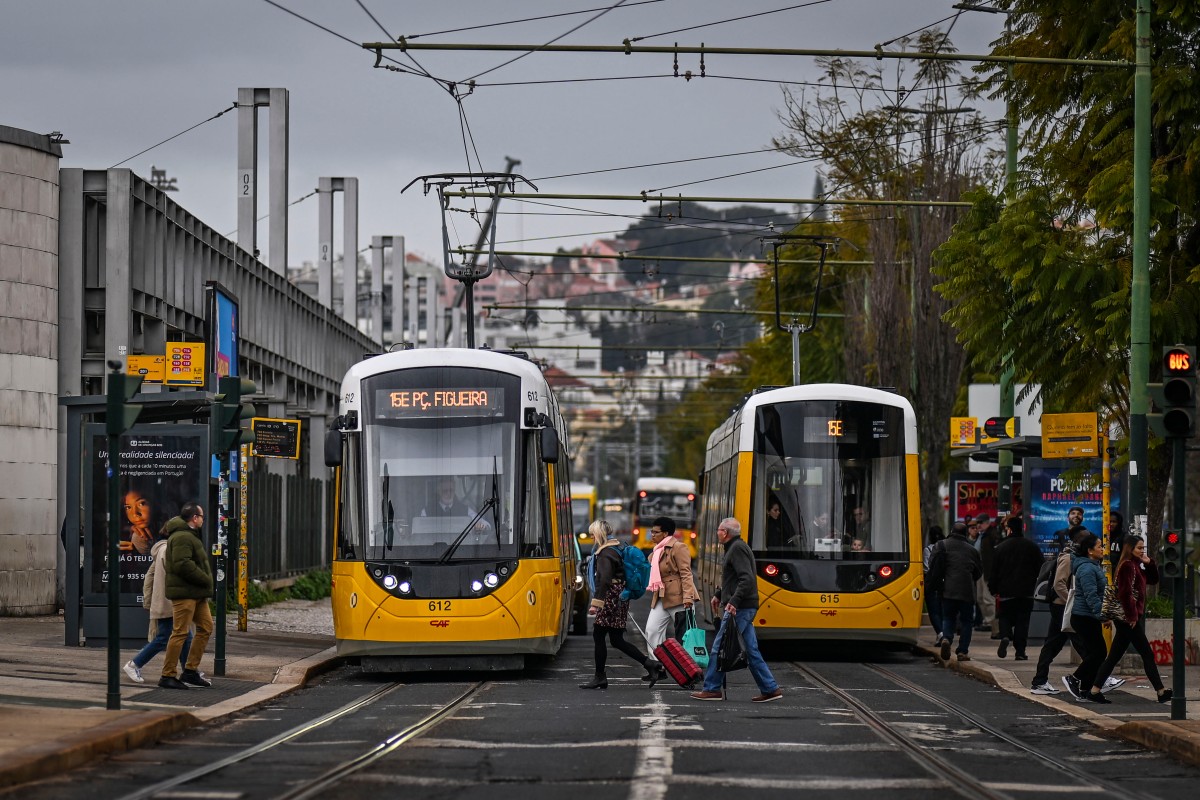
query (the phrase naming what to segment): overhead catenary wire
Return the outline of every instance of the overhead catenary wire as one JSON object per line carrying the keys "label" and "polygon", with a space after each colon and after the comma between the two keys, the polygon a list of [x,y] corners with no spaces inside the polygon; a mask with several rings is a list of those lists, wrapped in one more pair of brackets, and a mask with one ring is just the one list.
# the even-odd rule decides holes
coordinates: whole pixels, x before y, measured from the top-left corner
{"label": "overhead catenary wire", "polygon": [[[419,34],[406,35],[402,38],[410,40],[440,35],[492,28],[577,15],[603,10],[607,7],[599,7],[574,11],[557,13],[504,21],[430,32]],[[639,0],[621,6],[622,10],[630,9],[637,6],[655,4],[665,0]]]}
{"label": "overhead catenary wire", "polygon": [[833,0],[809,0],[806,2],[782,8],[748,14],[722,20],[685,27],[653,34],[636,37],[631,37],[627,40],[631,42],[643,41],[649,39],[707,28],[745,20],[824,4],[831,2]]}
{"label": "overhead catenary wire", "polygon": [[204,120],[189,127],[114,164],[108,168],[111,169],[121,166],[121,165],[179,137],[207,123],[215,120],[238,107],[236,100],[228,107],[209,117]]}

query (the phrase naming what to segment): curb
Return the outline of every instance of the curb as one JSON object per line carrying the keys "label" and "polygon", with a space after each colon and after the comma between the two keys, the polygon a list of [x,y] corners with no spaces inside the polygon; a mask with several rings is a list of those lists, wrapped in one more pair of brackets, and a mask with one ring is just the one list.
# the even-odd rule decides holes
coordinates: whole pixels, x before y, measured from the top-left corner
{"label": "curb", "polygon": [[1193,732],[1172,722],[1158,720],[1123,722],[1050,695],[1032,695],[1014,673],[1008,670],[974,662],[961,664],[955,660],[944,662],[936,651],[923,645],[915,645],[914,652],[929,656],[943,667],[961,672],[971,677],[1098,727],[1105,733],[1150,749],[1163,752],[1191,765],[1200,766],[1200,732]]}
{"label": "curb", "polygon": [[122,752],[156,742],[160,739],[199,724],[200,720],[189,712],[133,711],[129,716],[104,722],[86,731],[72,734],[57,740],[36,745],[15,752],[5,759],[6,763],[0,769],[0,787],[12,786],[73,769],[100,756]]}
{"label": "curb", "polygon": [[76,768],[92,760],[154,744],[160,740],[192,727],[215,721],[269,701],[303,687],[316,677],[339,666],[343,661],[336,656],[336,647],[332,647],[308,657],[279,667],[272,683],[214,705],[185,712],[149,711],[130,712],[120,718],[107,720],[89,729],[16,751],[0,760],[0,787],[8,787],[40,779]]}

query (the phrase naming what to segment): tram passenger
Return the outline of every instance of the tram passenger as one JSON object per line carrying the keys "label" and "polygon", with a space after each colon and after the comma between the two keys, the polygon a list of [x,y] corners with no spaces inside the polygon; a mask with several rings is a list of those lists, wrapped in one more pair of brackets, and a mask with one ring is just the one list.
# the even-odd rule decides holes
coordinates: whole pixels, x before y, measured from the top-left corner
{"label": "tram passenger", "polygon": [[595,616],[593,627],[595,674],[592,680],[579,686],[584,689],[606,689],[608,684],[605,671],[607,654],[606,635],[611,644],[644,667],[651,687],[666,674],[660,662],[648,658],[623,638],[628,620],[628,601],[619,597],[625,586],[624,563],[610,525],[604,520],[596,520],[589,527],[588,531],[595,541],[592,558],[594,563],[594,593],[588,613]]}
{"label": "tram passenger", "polygon": [[766,539],[768,548],[784,547],[790,537],[783,518],[781,501],[773,495],[768,498],[765,526]]}
{"label": "tram passenger", "polygon": [[851,552],[860,553],[867,553],[871,552],[863,538],[855,538],[851,541],[850,550]]}
{"label": "tram passenger", "polygon": [[[650,596],[651,607],[646,624],[647,648],[651,654],[666,639],[668,627],[672,622],[676,613],[685,609],[690,609],[699,596],[694,585],[688,546],[676,536],[676,523],[669,517],[656,518],[650,531],[654,547],[650,557],[651,569],[647,592]],[[645,679],[650,680],[649,673]]]}

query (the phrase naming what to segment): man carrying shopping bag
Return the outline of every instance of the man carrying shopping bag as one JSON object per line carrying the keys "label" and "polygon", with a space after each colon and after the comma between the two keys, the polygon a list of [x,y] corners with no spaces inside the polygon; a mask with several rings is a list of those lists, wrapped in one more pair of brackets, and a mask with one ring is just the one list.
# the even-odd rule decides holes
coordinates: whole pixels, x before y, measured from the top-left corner
{"label": "man carrying shopping bag", "polygon": [[[750,548],[740,537],[741,525],[737,519],[731,517],[722,520],[717,530],[717,538],[725,548],[720,595],[710,599],[714,616],[724,606],[724,617],[713,644],[712,653],[720,653],[726,636],[740,636],[749,669],[761,693],[752,698],[752,702],[768,702],[782,698],[783,694],[759,650],[753,624],[759,603],[754,555]],[[712,657],[709,661],[702,690],[690,694],[693,699],[711,701],[724,699],[721,689],[724,678],[719,657]]]}

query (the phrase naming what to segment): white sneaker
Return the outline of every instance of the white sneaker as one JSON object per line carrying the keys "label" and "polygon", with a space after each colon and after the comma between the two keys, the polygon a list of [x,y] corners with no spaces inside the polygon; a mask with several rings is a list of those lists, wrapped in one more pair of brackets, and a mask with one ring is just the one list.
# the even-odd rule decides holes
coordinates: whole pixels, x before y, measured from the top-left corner
{"label": "white sneaker", "polygon": [[123,670],[130,679],[136,683],[144,683],[144,678],[140,670],[131,659],[123,666]]}
{"label": "white sneaker", "polygon": [[1051,695],[1058,694],[1059,690],[1055,688],[1048,682],[1039,685],[1031,687],[1031,693],[1038,695]]}
{"label": "white sneaker", "polygon": [[1101,690],[1101,694],[1118,688],[1123,685],[1126,681],[1125,679],[1116,678],[1109,676]]}

